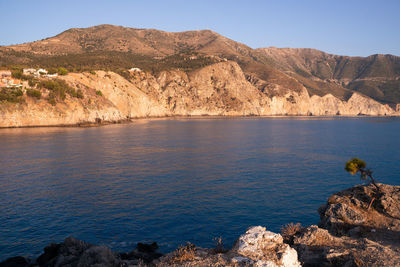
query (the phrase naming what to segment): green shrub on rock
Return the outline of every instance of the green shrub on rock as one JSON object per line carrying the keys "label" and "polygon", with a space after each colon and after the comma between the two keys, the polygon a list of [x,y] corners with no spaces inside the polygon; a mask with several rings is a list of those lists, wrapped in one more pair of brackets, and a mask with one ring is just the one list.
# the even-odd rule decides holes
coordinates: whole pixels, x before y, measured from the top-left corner
{"label": "green shrub on rock", "polygon": [[25,101],[20,97],[23,96],[23,93],[21,89],[13,88],[2,88],[0,92],[0,101],[5,101],[13,103],[21,103]]}
{"label": "green shrub on rock", "polygon": [[40,99],[42,94],[41,93],[39,90],[33,89],[27,89],[26,94],[31,97],[33,97],[39,99]]}
{"label": "green shrub on rock", "polygon": [[66,68],[60,67],[59,67],[57,71],[59,75],[67,75],[68,74],[68,70]]}

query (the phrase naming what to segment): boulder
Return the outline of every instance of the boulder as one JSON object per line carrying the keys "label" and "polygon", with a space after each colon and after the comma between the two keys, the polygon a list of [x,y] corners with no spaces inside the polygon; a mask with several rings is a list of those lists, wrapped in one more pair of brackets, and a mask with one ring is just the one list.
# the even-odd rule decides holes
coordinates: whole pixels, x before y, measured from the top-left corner
{"label": "boulder", "polygon": [[245,234],[241,235],[234,246],[233,251],[244,257],[248,258],[254,261],[255,266],[300,266],[297,256],[297,252],[287,244],[283,243],[283,239],[281,235],[266,230],[266,227],[256,226],[248,229]]}
{"label": "boulder", "polygon": [[21,256],[17,256],[8,259],[2,262],[0,262],[0,267],[26,267],[30,266],[30,264],[29,260]]}
{"label": "boulder", "polygon": [[162,255],[161,253],[157,252],[158,248],[158,243],[154,242],[150,244],[140,243],[137,244],[137,248],[133,250],[128,253],[120,253],[119,255],[121,259],[125,262],[137,262],[142,261],[146,263],[149,263],[156,259],[160,258]]}
{"label": "boulder", "polygon": [[37,262],[40,266],[103,266],[119,266],[121,263],[120,259],[114,255],[109,248],[102,246],[98,246],[92,245],[69,236],[65,241],[59,244],[52,244],[46,247],[43,254],[38,257]]}

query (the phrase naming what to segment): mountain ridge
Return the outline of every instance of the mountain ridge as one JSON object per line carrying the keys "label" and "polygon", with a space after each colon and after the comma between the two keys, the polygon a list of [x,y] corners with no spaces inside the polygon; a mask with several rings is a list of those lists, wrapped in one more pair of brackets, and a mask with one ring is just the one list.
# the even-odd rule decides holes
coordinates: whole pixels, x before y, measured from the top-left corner
{"label": "mountain ridge", "polygon": [[[55,36],[33,42],[8,46],[0,46],[0,68],[10,66],[10,62],[16,62],[20,65],[27,66],[38,66],[51,67],[64,64],[68,68],[74,71],[84,71],[93,68],[117,71],[117,67],[124,68],[129,64],[136,65],[141,60],[136,57],[146,57],[144,67],[148,66],[148,70],[157,71],[160,61],[167,60],[176,62],[170,66],[168,62],[160,70],[168,68],[180,68],[188,71],[224,60],[229,60],[237,62],[243,70],[249,81],[258,81],[255,85],[263,92],[271,96],[284,94],[291,90],[300,92],[304,86],[310,95],[323,96],[327,94],[331,94],[343,100],[348,100],[351,96],[355,92],[371,97],[379,102],[394,105],[400,102],[400,56],[377,54],[366,57],[355,57],[330,54],[311,48],[282,48],[270,47],[253,49],[245,44],[227,38],[211,30],[199,30],[179,32],[170,32],[153,29],[132,28],[107,24],[103,24],[86,28],[71,28]],[[197,57],[201,59],[201,63],[193,67],[186,67],[194,63],[186,58]],[[114,61],[111,68],[107,67],[110,61]],[[82,58],[87,58],[86,65],[82,62]]]}

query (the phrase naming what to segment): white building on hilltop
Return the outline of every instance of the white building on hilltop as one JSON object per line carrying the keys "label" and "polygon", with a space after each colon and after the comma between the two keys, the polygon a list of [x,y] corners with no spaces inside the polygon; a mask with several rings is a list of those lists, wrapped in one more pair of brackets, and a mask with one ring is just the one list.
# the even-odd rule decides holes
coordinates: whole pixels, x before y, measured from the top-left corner
{"label": "white building on hilltop", "polygon": [[37,69],[31,68],[26,68],[28,69],[23,69],[23,74],[26,75],[32,75],[36,77],[39,77],[43,75],[45,76],[48,75],[48,71],[46,69],[42,69],[42,68],[35,70]]}

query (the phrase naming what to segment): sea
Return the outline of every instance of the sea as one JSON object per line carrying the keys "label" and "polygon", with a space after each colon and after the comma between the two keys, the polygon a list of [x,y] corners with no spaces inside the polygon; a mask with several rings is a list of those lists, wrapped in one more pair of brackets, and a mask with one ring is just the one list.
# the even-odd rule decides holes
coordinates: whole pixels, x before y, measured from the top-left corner
{"label": "sea", "polygon": [[274,232],[279,232],[282,226],[291,222],[308,226],[319,222],[318,208],[325,203],[331,194],[364,182],[344,171],[345,162],[354,157],[362,158],[372,170],[377,182],[400,185],[400,119],[391,117],[242,117],[190,117],[188,118],[139,119],[130,123],[109,125],[98,127],[52,127],[0,129],[0,261],[16,255],[38,257],[45,246],[53,242],[60,242],[70,236],[95,244],[106,245],[116,252],[133,250],[138,242],[157,242],[161,252],[169,252],[188,241],[200,247],[214,247],[216,238],[222,237],[225,248],[230,248],[237,238],[251,226],[261,225]]}

